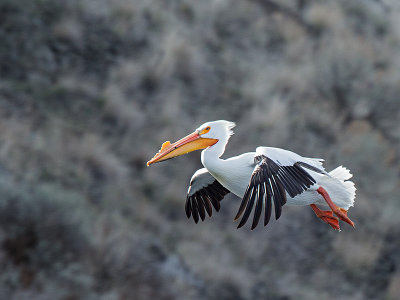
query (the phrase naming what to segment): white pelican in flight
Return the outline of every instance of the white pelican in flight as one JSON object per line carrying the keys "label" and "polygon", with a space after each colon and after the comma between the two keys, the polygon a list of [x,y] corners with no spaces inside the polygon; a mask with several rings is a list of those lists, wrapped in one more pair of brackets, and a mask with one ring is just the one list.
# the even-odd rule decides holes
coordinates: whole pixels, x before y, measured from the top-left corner
{"label": "white pelican in flight", "polygon": [[353,205],[356,189],[353,182],[347,180],[353,176],[346,168],[340,166],[330,172],[326,172],[322,164],[323,159],[306,158],[287,150],[269,147],[258,147],[255,152],[245,153],[241,155],[226,159],[221,159],[235,123],[222,120],[204,123],[191,134],[172,144],[168,141],[163,144],[159,152],[149,161],[147,165],[162,161],[197,150],[204,149],[201,154],[201,160],[204,167],[196,172],[191,179],[186,201],[185,209],[188,219],[191,215],[197,224],[200,217],[204,222],[206,214],[212,216],[212,206],[219,212],[221,199],[230,192],[243,199],[234,220],[241,218],[237,228],[242,227],[247,221],[254,207],[251,229],[256,228],[264,209],[264,226],[268,224],[273,208],[276,220],[280,217],[283,205],[309,205],[318,217],[333,228],[340,230],[339,219],[354,227],[354,224],[347,215],[347,210]]}

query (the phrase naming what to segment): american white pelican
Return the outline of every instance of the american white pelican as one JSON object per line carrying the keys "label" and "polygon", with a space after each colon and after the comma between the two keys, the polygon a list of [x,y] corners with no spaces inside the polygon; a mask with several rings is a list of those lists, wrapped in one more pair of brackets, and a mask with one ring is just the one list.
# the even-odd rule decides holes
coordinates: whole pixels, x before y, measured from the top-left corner
{"label": "american white pelican", "polygon": [[[347,180],[353,176],[346,168],[340,166],[330,172],[326,172],[322,164],[323,159],[306,158],[287,150],[269,147],[258,147],[255,152],[250,152],[227,159],[221,159],[235,123],[222,120],[204,123],[191,134],[172,144],[168,141],[163,144],[159,152],[149,161],[147,165],[162,161],[197,150],[204,149],[201,154],[201,160],[204,167],[196,172],[191,179],[185,206],[187,217],[193,216],[194,221],[198,223],[199,217],[204,221],[206,213],[212,216],[212,206],[219,212],[220,202],[224,196],[230,192],[240,197],[242,201],[235,219],[242,218],[238,225],[238,229],[246,223],[255,204],[251,229],[256,228],[264,208],[264,226],[269,223],[273,206],[276,220],[280,217],[283,205],[309,205],[318,217],[335,229],[340,230],[339,219],[354,227],[354,223],[347,217],[347,210],[353,205],[355,196],[355,188],[354,183]],[[328,210],[320,210],[318,206],[324,207]]]}

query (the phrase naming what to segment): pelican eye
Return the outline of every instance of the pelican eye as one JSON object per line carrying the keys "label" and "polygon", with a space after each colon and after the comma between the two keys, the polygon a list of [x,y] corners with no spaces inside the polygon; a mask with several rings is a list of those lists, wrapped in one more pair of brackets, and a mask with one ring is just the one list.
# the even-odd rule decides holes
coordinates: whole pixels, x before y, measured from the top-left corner
{"label": "pelican eye", "polygon": [[199,135],[205,134],[209,132],[211,128],[210,126],[207,126],[205,129],[201,130],[199,134],[201,134]]}

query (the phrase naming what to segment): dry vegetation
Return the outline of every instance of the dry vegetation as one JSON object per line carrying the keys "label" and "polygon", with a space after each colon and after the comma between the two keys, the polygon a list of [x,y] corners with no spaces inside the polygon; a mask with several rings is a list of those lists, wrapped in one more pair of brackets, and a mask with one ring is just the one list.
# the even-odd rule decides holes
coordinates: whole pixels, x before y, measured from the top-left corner
{"label": "dry vegetation", "polygon": [[[350,0],[327,1],[317,0],[201,0],[124,0],[102,1],[0,0],[0,299],[7,299],[318,299],[399,299],[400,257],[400,99],[400,8],[396,1]],[[176,140],[204,122],[216,119],[229,119],[239,124],[228,147],[226,156],[252,150],[259,144],[287,148],[304,155],[325,158],[328,169],[342,163],[351,169],[358,188],[356,206],[349,212],[357,226],[356,231],[344,225],[342,233],[335,232],[316,218],[309,208],[286,207],[280,220],[251,233],[248,228],[236,230],[232,219],[240,201],[232,196],[225,198],[220,212],[200,225],[186,219],[183,208],[188,179],[200,166],[198,153],[148,168],[144,165],[165,139]]]}

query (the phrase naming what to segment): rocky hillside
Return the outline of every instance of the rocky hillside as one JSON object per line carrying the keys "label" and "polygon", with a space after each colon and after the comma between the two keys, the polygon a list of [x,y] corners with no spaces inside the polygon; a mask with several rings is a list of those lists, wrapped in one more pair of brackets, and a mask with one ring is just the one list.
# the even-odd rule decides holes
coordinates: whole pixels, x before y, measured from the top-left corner
{"label": "rocky hillside", "polygon": [[[400,299],[400,6],[397,1],[349,0],[201,0],[96,0],[0,0],[0,299],[101,299],[105,300],[144,299]],[[218,119],[234,120],[238,125],[224,157],[254,150],[259,145],[282,147],[306,156],[325,158],[327,170],[342,164],[352,170],[357,188],[356,205],[348,213],[356,223],[356,230],[344,224],[340,233],[318,220],[309,207],[285,207],[280,220],[250,232],[250,226],[237,230],[233,219],[241,200],[230,195],[221,202],[221,211],[199,224],[187,219],[183,210],[189,178],[201,166],[199,152],[147,168],[146,163],[166,140],[173,141],[191,132],[203,122]]]}

